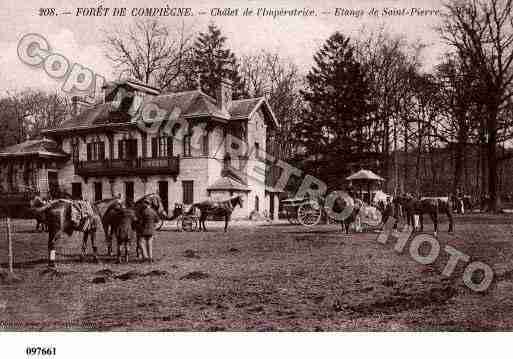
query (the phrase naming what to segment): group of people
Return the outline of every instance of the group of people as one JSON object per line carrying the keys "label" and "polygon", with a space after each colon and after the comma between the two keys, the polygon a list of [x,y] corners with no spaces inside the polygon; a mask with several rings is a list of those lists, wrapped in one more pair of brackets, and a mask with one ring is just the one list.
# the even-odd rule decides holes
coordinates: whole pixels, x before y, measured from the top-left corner
{"label": "group of people", "polygon": [[111,233],[106,233],[109,249],[111,249],[112,236],[116,237],[117,249],[117,262],[121,263],[121,247],[124,246],[125,251],[124,255],[126,263],[128,262],[129,250],[131,240],[134,236],[137,238],[136,249],[137,257],[149,262],[153,262],[153,245],[155,233],[155,228],[160,219],[159,213],[151,206],[148,199],[143,199],[140,204],[135,204],[132,206],[125,205],[120,201],[111,206],[105,215],[111,226]]}

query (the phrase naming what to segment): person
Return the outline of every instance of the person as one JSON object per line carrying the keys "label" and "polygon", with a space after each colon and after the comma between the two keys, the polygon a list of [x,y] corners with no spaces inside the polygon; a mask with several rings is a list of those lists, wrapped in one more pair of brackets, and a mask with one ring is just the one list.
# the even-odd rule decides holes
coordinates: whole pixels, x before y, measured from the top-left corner
{"label": "person", "polygon": [[149,203],[145,199],[144,206],[141,210],[139,215],[137,228],[138,230],[138,246],[141,246],[143,259],[148,260],[151,264],[153,261],[153,243],[154,237],[155,227],[159,220],[159,216],[157,212],[153,209]]}

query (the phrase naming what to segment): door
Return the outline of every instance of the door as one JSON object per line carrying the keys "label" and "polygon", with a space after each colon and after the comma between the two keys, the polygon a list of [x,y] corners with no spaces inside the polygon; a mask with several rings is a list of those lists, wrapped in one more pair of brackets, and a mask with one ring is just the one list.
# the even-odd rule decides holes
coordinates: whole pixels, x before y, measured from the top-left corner
{"label": "door", "polygon": [[125,182],[125,201],[128,206],[131,206],[134,202],[134,182],[130,181],[126,181],[128,182]]}
{"label": "door", "polygon": [[274,193],[269,193],[270,203],[269,209],[270,213],[269,215],[271,220],[275,219],[274,218],[274,207],[275,209],[274,200]]}
{"label": "door", "polygon": [[76,182],[72,183],[72,195],[73,199],[77,200],[79,199],[83,199],[82,194],[82,184],[79,182]]}
{"label": "door", "polygon": [[95,182],[94,185],[94,202],[102,200],[102,182]]}
{"label": "door", "polygon": [[168,212],[168,181],[159,181],[158,184],[158,193],[162,201],[165,211]]}
{"label": "door", "polygon": [[55,171],[48,171],[48,185],[50,196],[55,198],[59,196],[59,192],[58,173]]}

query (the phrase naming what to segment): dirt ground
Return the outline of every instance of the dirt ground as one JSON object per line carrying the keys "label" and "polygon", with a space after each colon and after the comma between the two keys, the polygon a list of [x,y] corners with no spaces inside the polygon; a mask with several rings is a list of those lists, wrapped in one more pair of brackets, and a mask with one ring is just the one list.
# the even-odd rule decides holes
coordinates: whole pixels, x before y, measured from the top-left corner
{"label": "dirt ground", "polygon": [[[226,235],[217,224],[207,233],[176,232],[174,222],[157,234],[154,264],[136,263],[132,249],[130,264],[115,264],[113,260],[102,256],[100,265],[89,261],[81,263],[79,259],[81,237],[79,233],[58,244],[58,272],[46,272],[47,234],[34,232],[34,221],[14,221],[16,232],[14,238],[15,272],[22,281],[13,284],[5,280],[7,245],[5,228],[0,228],[0,262],[4,270],[0,275],[0,330],[72,330],[247,331],[413,331],[508,330],[513,328],[513,214],[495,216],[480,214],[456,216],[456,234],[447,234],[447,222],[442,222],[439,237],[442,249],[447,243],[474,259],[488,263],[495,271],[494,284],[484,293],[474,293],[463,284],[462,273],[464,266],[460,263],[451,277],[440,275],[449,257],[443,253],[433,265],[425,266],[412,260],[406,249],[401,255],[393,249],[393,243],[385,245],[378,243],[376,233],[354,234],[346,238],[335,225],[320,225],[310,228],[282,223],[262,225],[233,224]],[[106,253],[102,232],[98,241],[101,254]]]}

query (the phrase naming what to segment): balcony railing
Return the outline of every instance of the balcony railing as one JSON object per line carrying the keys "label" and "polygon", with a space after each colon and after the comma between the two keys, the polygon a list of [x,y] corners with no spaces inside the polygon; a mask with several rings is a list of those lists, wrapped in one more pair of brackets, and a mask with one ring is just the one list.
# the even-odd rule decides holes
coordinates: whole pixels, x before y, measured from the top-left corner
{"label": "balcony railing", "polygon": [[83,177],[100,176],[138,175],[150,175],[159,174],[178,175],[179,171],[179,157],[158,157],[154,158],[144,158],[122,159],[110,159],[90,161],[81,161],[75,164],[75,173]]}

